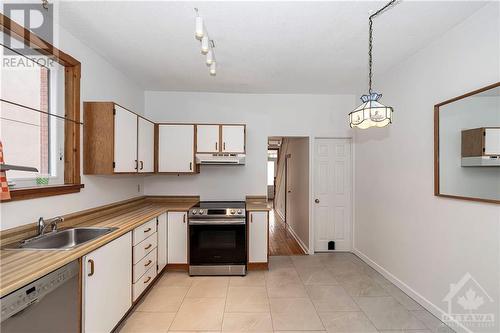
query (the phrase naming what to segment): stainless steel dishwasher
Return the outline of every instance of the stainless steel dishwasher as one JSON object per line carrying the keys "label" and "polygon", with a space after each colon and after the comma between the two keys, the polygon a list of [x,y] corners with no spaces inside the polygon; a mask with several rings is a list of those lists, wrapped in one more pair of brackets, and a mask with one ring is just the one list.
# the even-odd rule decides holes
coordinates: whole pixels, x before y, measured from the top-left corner
{"label": "stainless steel dishwasher", "polygon": [[0,299],[1,315],[0,332],[5,333],[28,333],[32,332],[43,333],[67,333],[80,332],[79,264],[76,260],[9,294]]}

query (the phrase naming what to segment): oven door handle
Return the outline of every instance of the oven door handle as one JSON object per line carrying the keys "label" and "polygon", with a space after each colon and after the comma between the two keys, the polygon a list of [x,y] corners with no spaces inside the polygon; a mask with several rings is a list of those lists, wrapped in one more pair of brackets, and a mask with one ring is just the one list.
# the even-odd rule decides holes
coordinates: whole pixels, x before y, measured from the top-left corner
{"label": "oven door handle", "polygon": [[198,219],[194,220],[189,220],[189,225],[245,225],[247,220],[243,219],[235,219],[215,220],[208,219],[200,220],[202,219]]}

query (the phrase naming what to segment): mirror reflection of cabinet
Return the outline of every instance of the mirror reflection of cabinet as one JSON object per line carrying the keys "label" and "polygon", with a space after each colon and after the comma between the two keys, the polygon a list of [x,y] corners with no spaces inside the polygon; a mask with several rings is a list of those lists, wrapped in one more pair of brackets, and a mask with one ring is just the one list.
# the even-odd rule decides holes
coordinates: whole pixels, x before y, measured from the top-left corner
{"label": "mirror reflection of cabinet", "polygon": [[453,198],[494,203],[500,203],[500,82],[491,85],[435,105],[434,109],[435,115],[435,195]]}

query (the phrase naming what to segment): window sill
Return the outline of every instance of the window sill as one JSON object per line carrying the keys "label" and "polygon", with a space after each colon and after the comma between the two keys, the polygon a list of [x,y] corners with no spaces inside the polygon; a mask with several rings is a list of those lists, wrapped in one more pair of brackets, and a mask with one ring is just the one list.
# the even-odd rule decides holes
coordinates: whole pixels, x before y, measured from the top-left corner
{"label": "window sill", "polygon": [[2,203],[6,202],[31,199],[50,196],[61,195],[65,194],[78,193],[84,186],[84,184],[66,184],[64,185],[57,185],[41,186],[22,188],[15,189],[11,189],[10,192],[11,198],[6,200],[1,200]]}

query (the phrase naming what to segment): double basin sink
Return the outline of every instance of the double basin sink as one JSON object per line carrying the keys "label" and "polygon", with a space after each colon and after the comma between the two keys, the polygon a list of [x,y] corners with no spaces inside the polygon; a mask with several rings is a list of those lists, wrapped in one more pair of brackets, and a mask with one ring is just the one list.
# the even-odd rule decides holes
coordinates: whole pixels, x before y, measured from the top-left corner
{"label": "double basin sink", "polygon": [[96,239],[117,229],[118,228],[100,227],[77,227],[59,231],[50,232],[41,236],[37,236],[33,238],[5,247],[5,249],[20,249],[43,250],[70,250],[80,245]]}

